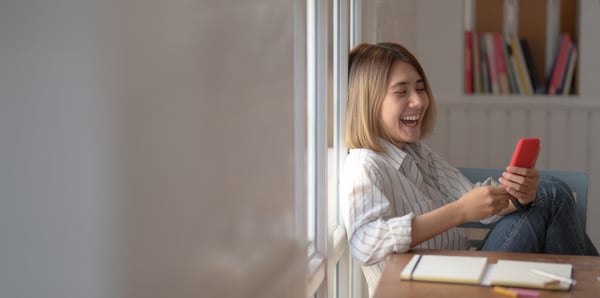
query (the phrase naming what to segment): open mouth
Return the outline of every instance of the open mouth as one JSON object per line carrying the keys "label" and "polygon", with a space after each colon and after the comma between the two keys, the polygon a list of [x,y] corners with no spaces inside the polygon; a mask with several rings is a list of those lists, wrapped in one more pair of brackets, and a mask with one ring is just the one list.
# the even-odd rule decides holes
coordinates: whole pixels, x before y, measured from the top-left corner
{"label": "open mouth", "polygon": [[401,118],[402,123],[408,126],[416,126],[418,123],[419,118],[420,120],[420,115],[409,115]]}

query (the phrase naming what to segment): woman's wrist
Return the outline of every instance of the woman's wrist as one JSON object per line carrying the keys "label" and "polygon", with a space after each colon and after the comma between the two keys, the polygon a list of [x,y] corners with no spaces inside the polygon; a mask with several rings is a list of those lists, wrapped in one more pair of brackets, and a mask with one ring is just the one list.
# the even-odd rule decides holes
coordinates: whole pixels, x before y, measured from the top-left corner
{"label": "woman's wrist", "polygon": [[465,209],[462,205],[462,201],[458,200],[444,206],[451,210],[450,213],[455,215],[452,216],[453,220],[453,225],[456,226],[464,223],[468,221],[466,217],[466,215],[464,211]]}
{"label": "woman's wrist", "polygon": [[526,204],[522,204],[518,199],[515,199],[511,200],[511,202],[515,207],[516,209],[520,211],[524,211],[528,210],[533,206],[533,202],[528,203]]}

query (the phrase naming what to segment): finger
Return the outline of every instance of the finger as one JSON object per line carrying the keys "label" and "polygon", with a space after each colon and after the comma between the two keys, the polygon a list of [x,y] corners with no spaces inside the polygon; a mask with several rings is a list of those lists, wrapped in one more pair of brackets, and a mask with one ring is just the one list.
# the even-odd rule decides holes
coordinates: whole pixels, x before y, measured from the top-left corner
{"label": "finger", "polygon": [[512,198],[517,199],[521,201],[522,202],[527,203],[532,202],[535,198],[535,193],[527,193],[515,191],[516,190],[508,189],[510,190],[506,190],[514,197]]}
{"label": "finger", "polygon": [[529,170],[527,176],[533,179],[539,179],[540,173],[539,175],[539,171],[536,171],[538,170],[534,168]]}
{"label": "finger", "polygon": [[520,183],[504,178],[497,178],[501,185],[508,189],[510,188],[515,189],[523,192],[524,186]]}
{"label": "finger", "polygon": [[504,200],[500,202],[499,207],[502,209],[500,210],[507,208],[509,205],[509,200]]}
{"label": "finger", "polygon": [[501,200],[496,202],[492,205],[493,211],[494,215],[495,214],[507,208],[509,203],[509,200]]}
{"label": "finger", "polygon": [[507,191],[511,196],[511,199],[524,199],[525,196],[524,193],[519,192],[511,188],[507,189]]}
{"label": "finger", "polygon": [[526,176],[529,169],[527,168],[518,167],[512,166],[510,166],[506,168],[506,172],[522,176]]}
{"label": "finger", "polygon": [[492,203],[493,204],[503,204],[513,199],[513,196],[505,189],[503,189],[502,192],[491,194],[490,199],[491,197]]}
{"label": "finger", "polygon": [[516,174],[509,172],[503,172],[502,177],[499,178],[499,180],[503,178],[510,181],[521,184],[524,184],[528,177],[524,175]]}
{"label": "finger", "polygon": [[493,195],[506,195],[506,187],[503,185],[498,185],[496,186],[489,186],[490,194]]}
{"label": "finger", "polygon": [[514,168],[516,169],[520,169],[519,171],[511,172],[512,171],[507,171],[503,172],[502,177],[522,184],[529,183],[530,181],[534,181],[539,180],[540,175],[538,170],[534,168],[530,169],[522,168]]}

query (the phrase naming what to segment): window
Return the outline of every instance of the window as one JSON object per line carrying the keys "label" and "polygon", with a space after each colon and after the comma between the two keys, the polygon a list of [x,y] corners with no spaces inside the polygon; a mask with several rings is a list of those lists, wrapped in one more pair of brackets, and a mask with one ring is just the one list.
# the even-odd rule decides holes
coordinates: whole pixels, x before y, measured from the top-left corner
{"label": "window", "polygon": [[343,143],[343,126],[347,88],[347,64],[350,45],[351,28],[357,27],[352,20],[360,1],[342,0],[323,1],[317,0],[297,0],[295,4],[295,64],[296,74],[295,85],[296,167],[297,171],[296,184],[297,231],[300,238],[308,240],[309,274],[307,292],[308,296],[321,297],[352,297],[353,283],[352,265],[347,246],[346,236],[338,210],[337,190],[339,170],[346,152]]}

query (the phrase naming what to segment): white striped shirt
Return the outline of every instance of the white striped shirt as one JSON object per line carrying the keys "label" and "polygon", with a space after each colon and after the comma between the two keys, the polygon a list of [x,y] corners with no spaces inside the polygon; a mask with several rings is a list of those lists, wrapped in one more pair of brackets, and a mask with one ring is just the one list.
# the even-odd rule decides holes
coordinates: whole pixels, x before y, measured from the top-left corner
{"label": "white striped shirt", "polygon": [[[410,249],[412,219],[417,215],[427,213],[459,198],[475,186],[455,168],[450,165],[423,143],[406,144],[400,149],[385,140],[380,140],[386,152],[377,152],[367,149],[351,149],[346,158],[340,181],[340,199],[343,219],[347,231],[351,252],[354,258],[363,265],[363,272],[367,281],[371,296],[383,270],[388,256],[392,253],[403,253]],[[452,228],[416,246],[420,248],[453,249],[467,249],[467,238],[458,228]]]}

